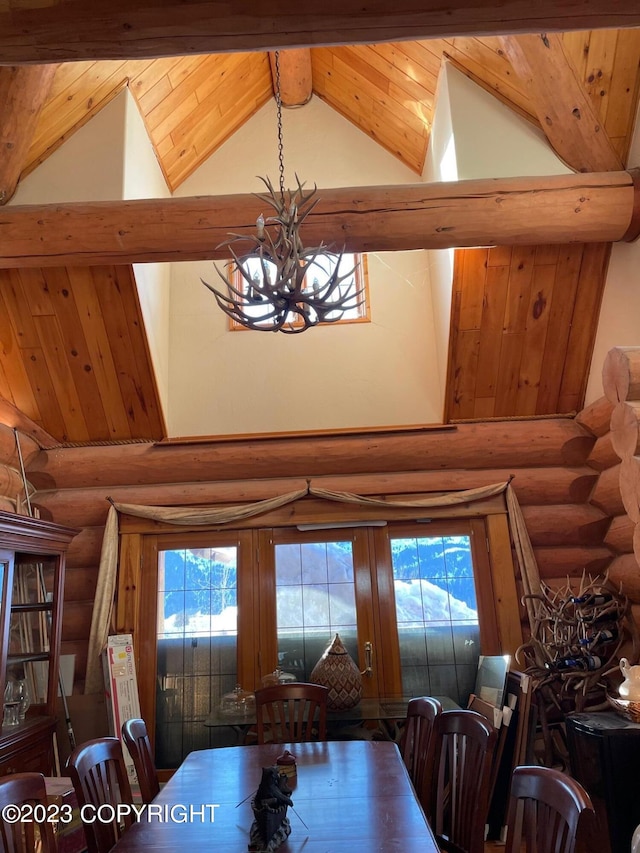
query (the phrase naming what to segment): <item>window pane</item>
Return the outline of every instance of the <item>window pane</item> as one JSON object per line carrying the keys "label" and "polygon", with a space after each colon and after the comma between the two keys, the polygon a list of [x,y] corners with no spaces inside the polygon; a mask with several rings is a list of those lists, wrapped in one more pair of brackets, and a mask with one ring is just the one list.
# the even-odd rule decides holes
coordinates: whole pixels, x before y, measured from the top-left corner
{"label": "window pane", "polygon": [[[308,265],[303,284],[304,291],[328,302],[342,304],[341,310],[328,311],[324,321],[347,322],[367,317],[365,265],[362,256],[352,253],[338,254],[327,252]],[[234,262],[230,262],[225,271],[234,289],[243,296],[242,313],[267,329],[277,323],[265,298],[259,291],[275,283],[278,271],[272,262],[252,256],[241,259],[242,274]],[[302,325],[300,318],[291,311],[287,321],[293,327]],[[309,309],[311,319],[316,320],[317,314],[312,303]],[[242,329],[242,325],[232,320],[232,329]]]}
{"label": "window pane", "polygon": [[186,549],[160,552],[158,571],[158,615],[157,634],[158,666],[157,670],[156,761],[158,768],[177,767],[191,750],[210,747],[210,734],[203,722],[212,709],[218,706],[223,695],[233,690],[237,682],[237,547]]}
{"label": "window pane", "polygon": [[469,536],[446,537],[392,538],[391,545],[402,675],[402,686],[404,695],[446,695],[464,707],[472,690],[479,657],[479,627]]}
{"label": "window pane", "polygon": [[354,660],[358,660],[355,595],[352,546],[351,541],[275,545],[276,571],[276,592],[278,655],[278,666],[286,672],[291,673],[299,680],[306,681],[318,660],[337,632]]}

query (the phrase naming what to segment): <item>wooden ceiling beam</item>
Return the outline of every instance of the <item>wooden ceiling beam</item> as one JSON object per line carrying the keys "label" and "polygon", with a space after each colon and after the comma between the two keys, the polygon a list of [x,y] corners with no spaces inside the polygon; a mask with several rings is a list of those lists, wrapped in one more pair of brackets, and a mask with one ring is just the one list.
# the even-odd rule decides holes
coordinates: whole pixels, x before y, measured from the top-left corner
{"label": "wooden ceiling beam", "polygon": [[[319,202],[304,221],[303,236],[307,246],[316,246],[323,242],[354,252],[394,251],[494,245],[523,245],[557,243],[610,242],[636,238],[640,188],[636,172],[611,172],[543,177],[489,179],[444,183],[327,189],[318,191]],[[0,211],[0,268],[73,265],[120,264],[229,258],[229,249],[216,248],[233,234],[254,234],[257,216],[268,211],[256,195],[242,195],[77,203],[6,207]],[[242,241],[234,248],[242,254]]]}
{"label": "wooden ceiling beam", "polygon": [[57,65],[53,64],[23,67],[0,67],[0,159],[0,204],[4,204],[13,196],[21,173],[24,167],[42,107],[47,98]]}
{"label": "wooden ceiling beam", "polygon": [[0,57],[3,64],[44,63],[90,59],[143,58],[228,51],[271,50],[279,48],[334,44],[366,43],[468,35],[632,27],[640,24],[640,7],[622,0],[542,0],[527,3],[517,0],[401,0],[391,3],[381,0],[366,5],[356,0],[309,0],[303,4],[289,0],[272,0],[267,11],[259,0],[249,0],[242,4],[194,0],[182,3],[171,0],[44,0],[36,5],[26,0],[2,0],[0,7]]}
{"label": "wooden ceiling beam", "polygon": [[524,85],[545,134],[555,152],[570,168],[585,172],[596,172],[622,169],[622,163],[590,101],[585,87],[579,79],[574,64],[565,51],[561,37],[554,32],[533,35],[501,36],[502,47]]}
{"label": "wooden ceiling beam", "polygon": [[292,108],[303,106],[312,98],[312,77],[311,50],[306,48],[278,51],[278,72],[276,68],[276,52],[269,53],[274,95],[278,87],[278,75],[281,102],[283,107]]}

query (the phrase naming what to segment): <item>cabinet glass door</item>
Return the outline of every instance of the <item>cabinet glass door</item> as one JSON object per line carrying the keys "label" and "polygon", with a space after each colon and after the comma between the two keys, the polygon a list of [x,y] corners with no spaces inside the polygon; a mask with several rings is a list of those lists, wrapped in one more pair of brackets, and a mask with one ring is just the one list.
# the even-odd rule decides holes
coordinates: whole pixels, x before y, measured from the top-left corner
{"label": "cabinet glass door", "polygon": [[22,554],[16,554],[12,583],[11,612],[9,628],[5,699],[10,692],[20,704],[20,716],[22,720],[29,705],[43,705],[47,703],[49,691],[49,663],[51,651],[51,630],[54,592],[53,588],[56,558]]}

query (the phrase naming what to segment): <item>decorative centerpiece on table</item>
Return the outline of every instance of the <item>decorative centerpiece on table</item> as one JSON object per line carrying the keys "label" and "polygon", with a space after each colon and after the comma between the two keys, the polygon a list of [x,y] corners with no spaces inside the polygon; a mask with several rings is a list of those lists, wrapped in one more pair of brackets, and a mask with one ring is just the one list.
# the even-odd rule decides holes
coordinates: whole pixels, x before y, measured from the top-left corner
{"label": "decorative centerpiece on table", "polygon": [[354,707],[362,700],[362,676],[356,664],[344,645],[337,632],[335,637],[320,658],[311,673],[309,680],[328,688],[327,706],[329,710],[336,711],[347,710]]}
{"label": "decorative centerpiece on table", "polygon": [[287,806],[293,806],[285,776],[280,773],[277,766],[263,768],[261,782],[251,803],[254,818],[250,831],[249,853],[272,853],[286,840],[291,831],[290,823],[287,817]]}

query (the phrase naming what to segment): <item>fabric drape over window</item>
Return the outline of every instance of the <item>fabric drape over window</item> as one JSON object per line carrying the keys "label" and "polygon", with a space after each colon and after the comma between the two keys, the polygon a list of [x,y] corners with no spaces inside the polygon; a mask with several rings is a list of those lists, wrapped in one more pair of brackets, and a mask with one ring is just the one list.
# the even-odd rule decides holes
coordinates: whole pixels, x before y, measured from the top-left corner
{"label": "fabric drape over window", "polygon": [[[100,654],[106,645],[110,625],[117,579],[118,547],[118,513],[178,525],[226,525],[263,514],[300,499],[308,495],[326,500],[358,505],[394,508],[438,508],[474,502],[505,493],[505,505],[525,595],[529,596],[539,591],[540,583],[537,564],[515,492],[509,481],[484,487],[447,493],[431,497],[398,501],[327,490],[308,484],[307,488],[253,503],[224,508],[202,507],[165,507],[134,505],[112,501],[105,528],[90,634],[84,693],[99,693],[103,688]],[[527,597],[526,604],[529,621],[532,626],[536,617],[531,599]]]}

